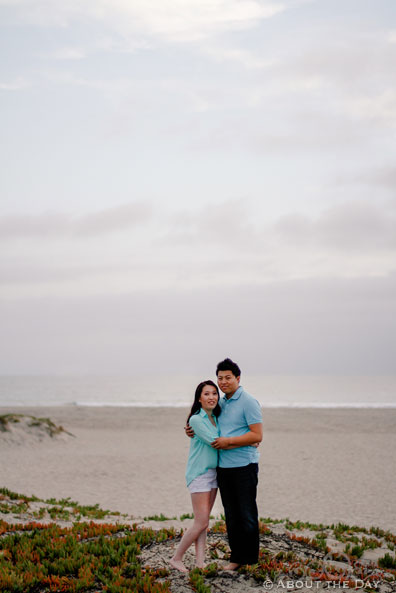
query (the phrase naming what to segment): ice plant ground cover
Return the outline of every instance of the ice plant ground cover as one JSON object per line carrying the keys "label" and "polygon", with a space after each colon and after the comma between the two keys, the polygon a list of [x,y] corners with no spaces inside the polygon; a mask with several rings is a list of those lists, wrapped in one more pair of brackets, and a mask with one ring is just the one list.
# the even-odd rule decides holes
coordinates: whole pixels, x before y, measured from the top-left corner
{"label": "ice plant ground cover", "polygon": [[24,592],[41,590],[58,591],[90,591],[94,587],[104,591],[151,591],[161,593],[169,590],[167,584],[155,582],[157,577],[166,575],[166,571],[157,571],[143,568],[138,561],[141,546],[175,536],[168,529],[159,532],[120,525],[85,523],[76,523],[72,528],[62,528],[54,524],[47,525],[32,523],[22,526],[6,526],[1,521],[0,528],[7,535],[1,539],[0,586],[2,591]]}
{"label": "ice plant ground cover", "polygon": [[155,593],[196,591],[200,593],[245,593],[256,590],[298,590],[348,588],[384,593],[396,592],[396,536],[390,532],[373,527],[367,528],[343,524],[317,525],[306,522],[264,518],[260,522],[260,557],[257,565],[244,567],[235,573],[226,573],[222,568],[223,560],[227,560],[229,552],[224,521],[219,520],[213,523],[208,534],[208,554],[211,563],[203,570],[193,569],[193,553],[186,556],[186,565],[193,570],[186,575],[170,570],[167,561],[171,556],[184,528],[182,517],[172,526],[165,527],[163,514],[156,514],[158,525],[100,509],[98,505],[84,506],[68,499],[43,501],[34,496],[27,497],[2,488],[0,492],[0,591],[7,593],[32,593],[63,592]]}

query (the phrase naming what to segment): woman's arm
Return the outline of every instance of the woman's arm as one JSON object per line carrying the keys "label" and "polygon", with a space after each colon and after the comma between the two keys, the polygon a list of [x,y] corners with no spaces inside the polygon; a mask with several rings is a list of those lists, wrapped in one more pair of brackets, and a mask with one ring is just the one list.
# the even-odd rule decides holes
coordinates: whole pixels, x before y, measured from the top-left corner
{"label": "woman's arm", "polygon": [[196,436],[206,444],[209,445],[217,438],[219,433],[217,428],[213,425],[209,426],[203,419],[201,416],[195,415],[191,417],[189,422],[191,427],[194,431],[195,436]]}

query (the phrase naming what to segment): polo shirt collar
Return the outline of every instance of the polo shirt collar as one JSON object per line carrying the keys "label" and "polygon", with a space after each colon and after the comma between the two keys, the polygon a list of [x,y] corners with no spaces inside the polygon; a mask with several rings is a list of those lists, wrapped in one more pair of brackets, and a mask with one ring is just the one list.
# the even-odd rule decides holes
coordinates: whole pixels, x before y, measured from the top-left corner
{"label": "polo shirt collar", "polygon": [[226,401],[237,400],[241,395],[243,391],[243,387],[241,386],[240,385],[234,394],[233,394],[231,398],[227,399],[225,395],[224,398]]}

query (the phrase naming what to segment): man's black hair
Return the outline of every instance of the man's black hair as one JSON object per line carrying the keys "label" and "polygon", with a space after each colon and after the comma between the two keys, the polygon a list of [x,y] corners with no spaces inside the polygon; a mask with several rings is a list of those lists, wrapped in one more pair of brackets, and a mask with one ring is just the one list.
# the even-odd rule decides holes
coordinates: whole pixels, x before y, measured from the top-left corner
{"label": "man's black hair", "polygon": [[241,371],[238,365],[229,358],[227,358],[222,361],[218,363],[216,370],[216,376],[218,375],[219,371],[230,371],[235,375],[233,376],[237,377],[241,376]]}

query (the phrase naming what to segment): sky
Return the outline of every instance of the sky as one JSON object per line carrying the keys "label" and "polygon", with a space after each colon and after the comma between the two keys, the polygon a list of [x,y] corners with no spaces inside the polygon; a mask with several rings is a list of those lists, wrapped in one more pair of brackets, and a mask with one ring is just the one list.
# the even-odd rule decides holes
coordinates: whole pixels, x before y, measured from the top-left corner
{"label": "sky", "polygon": [[247,372],[261,374],[396,374],[396,2],[390,0],[31,0],[0,0],[0,124],[1,128],[0,291],[0,374],[132,374],[205,372],[226,355],[236,359]]}

